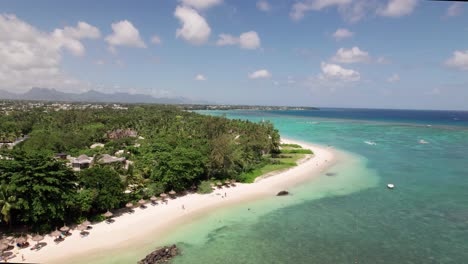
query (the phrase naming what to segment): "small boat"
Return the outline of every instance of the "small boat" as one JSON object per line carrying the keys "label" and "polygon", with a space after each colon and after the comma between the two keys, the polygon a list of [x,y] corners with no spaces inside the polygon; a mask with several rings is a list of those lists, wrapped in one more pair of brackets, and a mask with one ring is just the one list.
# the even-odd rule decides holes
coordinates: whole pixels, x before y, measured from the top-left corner
{"label": "small boat", "polygon": [[427,144],[430,142],[423,140],[425,139],[423,139],[419,140],[419,143],[422,144]]}
{"label": "small boat", "polygon": [[387,184],[388,189],[394,189],[395,185],[394,187],[394,184]]}
{"label": "small boat", "polygon": [[378,143],[371,141],[365,141],[363,142],[369,145],[375,145]]}

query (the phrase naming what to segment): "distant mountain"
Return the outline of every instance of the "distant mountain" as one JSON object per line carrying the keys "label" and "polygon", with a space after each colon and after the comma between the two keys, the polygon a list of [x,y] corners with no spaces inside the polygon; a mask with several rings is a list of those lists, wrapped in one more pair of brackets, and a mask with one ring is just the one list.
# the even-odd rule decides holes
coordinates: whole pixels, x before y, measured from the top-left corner
{"label": "distant mountain", "polygon": [[7,91],[1,90],[0,91],[0,99],[15,100],[17,100],[19,96],[18,94],[12,93]]}
{"label": "distant mountain", "polygon": [[32,87],[32,89],[22,94],[18,94],[0,90],[0,99],[13,100],[25,100],[48,101],[71,102],[84,102],[107,103],[138,103],[161,104],[187,104],[208,103],[203,101],[194,101],[183,97],[169,98],[157,98],[150,95],[140,94],[116,93],[108,94],[92,90],[79,94],[69,93],[58,91],[54,89]]}

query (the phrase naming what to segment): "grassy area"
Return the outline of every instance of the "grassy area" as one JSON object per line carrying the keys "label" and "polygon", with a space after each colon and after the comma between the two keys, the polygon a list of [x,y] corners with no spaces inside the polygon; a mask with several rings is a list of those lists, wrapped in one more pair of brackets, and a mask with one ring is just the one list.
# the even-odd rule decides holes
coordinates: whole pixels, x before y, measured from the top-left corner
{"label": "grassy area", "polygon": [[271,157],[271,155],[268,155],[265,157],[268,161],[264,163],[264,165],[247,173],[243,173],[240,178],[244,180],[242,182],[253,183],[257,177],[273,172],[287,169],[292,167],[297,166],[297,161],[305,157],[306,154],[313,154],[312,150],[304,149],[299,145],[291,144],[282,144],[281,146],[282,148],[281,153],[275,157]]}
{"label": "grassy area", "polygon": [[301,145],[295,144],[281,144],[280,146],[283,148],[292,148],[301,149],[302,147]]}

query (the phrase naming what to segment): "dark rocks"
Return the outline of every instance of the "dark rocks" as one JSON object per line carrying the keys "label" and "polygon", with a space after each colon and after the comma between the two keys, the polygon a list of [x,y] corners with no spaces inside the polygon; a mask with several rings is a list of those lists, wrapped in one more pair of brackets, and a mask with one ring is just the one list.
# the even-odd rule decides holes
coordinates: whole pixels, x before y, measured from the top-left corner
{"label": "dark rocks", "polygon": [[330,173],[326,173],[326,176],[336,176],[337,173],[329,172]]}
{"label": "dark rocks", "polygon": [[278,192],[276,196],[284,196],[289,195],[289,192],[284,190],[279,192]]}
{"label": "dark rocks", "polygon": [[139,261],[138,260],[138,264],[155,264],[166,263],[171,259],[178,255],[179,254],[179,250],[176,245],[170,245],[172,246],[167,246],[160,248],[157,249],[148,255],[143,259]]}

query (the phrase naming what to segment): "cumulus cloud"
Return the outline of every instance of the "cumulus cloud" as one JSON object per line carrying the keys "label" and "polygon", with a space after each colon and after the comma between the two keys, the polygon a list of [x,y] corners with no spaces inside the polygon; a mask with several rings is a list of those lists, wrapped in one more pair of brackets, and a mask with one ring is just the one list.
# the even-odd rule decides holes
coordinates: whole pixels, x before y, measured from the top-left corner
{"label": "cumulus cloud", "polygon": [[387,82],[391,83],[398,82],[400,81],[400,77],[399,75],[395,73],[396,74],[394,74],[387,79]]}
{"label": "cumulus cloud", "polygon": [[262,70],[258,70],[248,75],[249,78],[252,79],[262,79],[271,78],[272,76],[272,75],[269,71],[265,69],[260,69]]}
{"label": "cumulus cloud", "polygon": [[207,9],[209,8],[220,4],[223,3],[223,0],[179,0],[183,5],[192,7],[199,10]]}
{"label": "cumulus cloud", "polygon": [[174,16],[180,20],[181,27],[176,30],[176,37],[179,38],[179,37],[192,44],[197,45],[201,45],[207,41],[211,33],[211,29],[206,20],[194,9],[187,6],[177,6],[175,11]]}
{"label": "cumulus cloud", "polygon": [[461,2],[457,2],[450,5],[447,10],[446,15],[452,17],[461,15],[463,11],[463,4]]}
{"label": "cumulus cloud", "polygon": [[113,32],[112,34],[107,36],[105,39],[112,49],[116,46],[124,46],[142,48],[146,48],[146,44],[144,42],[141,38],[138,30],[130,21],[126,20],[122,20],[111,25]]}
{"label": "cumulus cloud", "polygon": [[195,76],[195,80],[198,81],[203,81],[207,80],[205,76],[201,74],[199,74]]}
{"label": "cumulus cloud", "polygon": [[336,53],[331,59],[332,61],[340,63],[360,63],[369,62],[371,61],[371,57],[369,56],[368,52],[360,50],[359,47],[356,47],[356,46],[349,49],[340,48]]}
{"label": "cumulus cloud", "polygon": [[76,56],[82,56],[85,52],[84,46],[79,39],[90,38],[96,38],[100,37],[100,31],[95,27],[90,25],[85,22],[78,22],[77,27],[66,27],[62,29],[55,29],[51,33],[42,31],[11,14],[1,14],[0,19],[0,88],[13,91],[29,89],[34,86],[65,88],[78,87],[84,87],[87,85],[69,76],[63,72],[60,66],[63,50],[68,51]]}
{"label": "cumulus cloud", "polygon": [[81,39],[85,38],[94,39],[100,38],[101,34],[98,28],[95,27],[85,22],[79,21],[76,27],[66,27],[63,29],[64,35],[65,35],[72,38]]}
{"label": "cumulus cloud", "polygon": [[337,40],[341,40],[346,38],[350,38],[355,34],[347,29],[343,28],[339,28],[334,32],[333,37]]}
{"label": "cumulus cloud", "polygon": [[301,1],[297,2],[293,5],[290,13],[290,17],[294,20],[299,20],[303,18],[306,12],[311,11],[316,11],[321,10],[328,7],[337,6],[341,6],[349,4],[353,1],[351,0],[304,0],[306,1]]}
{"label": "cumulus cloud", "polygon": [[259,10],[265,12],[269,12],[271,9],[271,5],[267,2],[269,1],[264,0],[260,0],[258,1],[257,1],[256,5]]}
{"label": "cumulus cloud", "polygon": [[352,82],[359,81],[360,79],[360,73],[354,70],[344,68],[339,65],[322,62],[321,67],[322,73],[318,76],[320,80],[331,81],[337,81]]}
{"label": "cumulus cloud", "polygon": [[447,66],[459,69],[468,71],[468,50],[462,51],[457,51],[459,50],[455,51],[454,50],[452,57],[449,58],[445,63]]}
{"label": "cumulus cloud", "polygon": [[417,4],[418,0],[389,0],[386,6],[377,10],[377,14],[382,16],[391,17],[399,17],[411,14],[415,8]]}
{"label": "cumulus cloud", "polygon": [[261,43],[260,39],[258,35],[255,31],[251,31],[243,33],[242,33],[239,38],[239,43],[241,48],[248,49],[256,49],[260,47]]}
{"label": "cumulus cloud", "polygon": [[254,31],[251,31],[243,33],[238,37],[227,34],[220,34],[218,39],[216,43],[216,45],[220,46],[233,45],[238,45],[242,48],[245,49],[251,49],[251,50],[260,48],[261,44],[261,42],[260,38],[256,32]]}
{"label": "cumulus cloud", "polygon": [[151,42],[152,43],[158,45],[162,43],[161,38],[159,36],[155,35],[153,37],[152,35]]}

